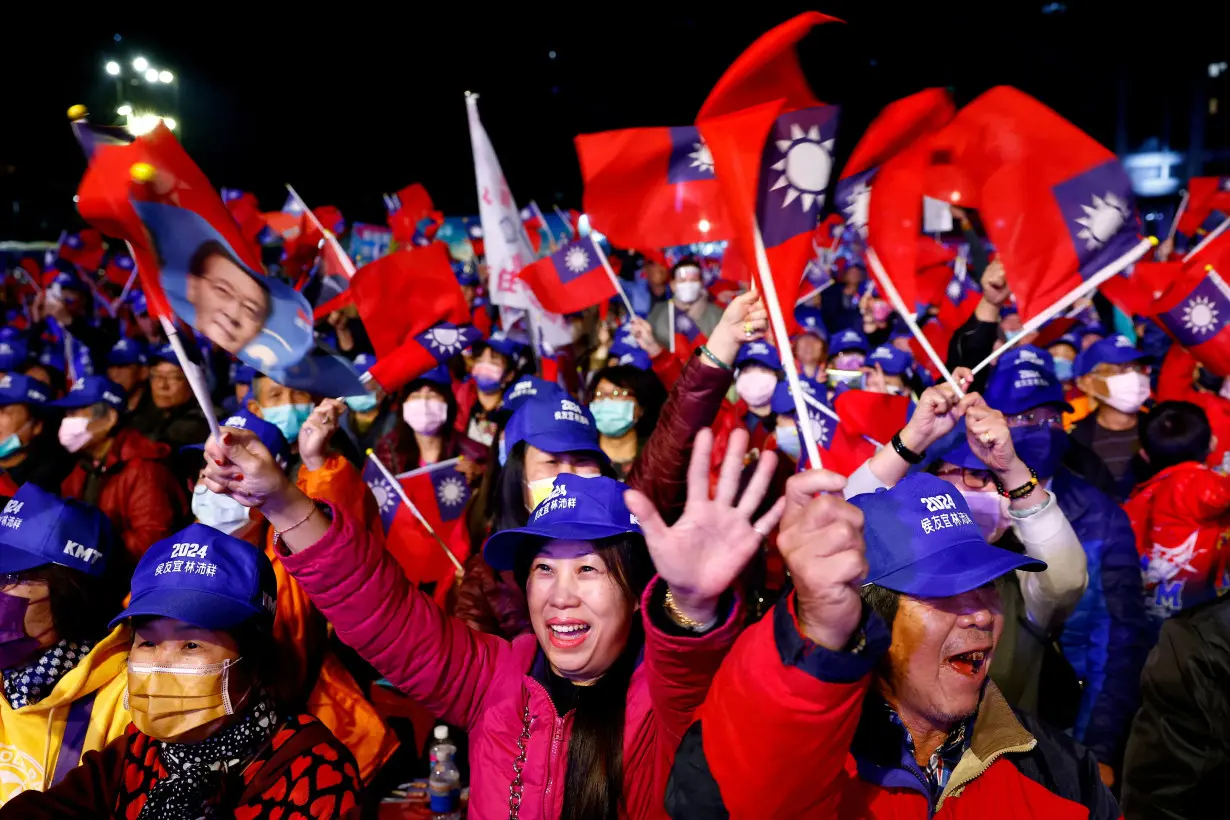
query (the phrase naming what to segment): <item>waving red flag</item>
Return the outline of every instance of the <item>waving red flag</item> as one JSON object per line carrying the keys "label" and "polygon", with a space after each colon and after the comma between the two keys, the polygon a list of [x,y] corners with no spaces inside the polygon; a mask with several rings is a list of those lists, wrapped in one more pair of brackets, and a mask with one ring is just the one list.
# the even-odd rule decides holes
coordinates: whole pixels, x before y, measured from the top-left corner
{"label": "waving red flag", "polygon": [[1214,211],[1221,211],[1230,214],[1230,175],[1216,177],[1194,177],[1189,180],[1188,187],[1189,200],[1186,208],[1176,227],[1178,231],[1190,237],[1195,236],[1205,221]]}
{"label": "waving red flag", "polygon": [[387,221],[393,232],[393,236],[399,245],[407,245],[412,243],[419,221],[429,216],[435,208],[428,191],[419,183],[413,183],[394,194],[386,197]]}
{"label": "waving red flag", "polygon": [[596,248],[591,236],[566,244],[554,253],[525,267],[519,275],[529,286],[542,306],[552,312],[562,314],[578,312],[593,305],[605,302],[618,294],[602,263],[600,249]]}
{"label": "waving red flag", "polygon": [[1230,250],[1230,234],[1223,234],[1208,245],[1193,259],[1186,262],[1138,264],[1132,280],[1137,288],[1152,297],[1150,314],[1164,330],[1214,374],[1224,377],[1230,375]]}

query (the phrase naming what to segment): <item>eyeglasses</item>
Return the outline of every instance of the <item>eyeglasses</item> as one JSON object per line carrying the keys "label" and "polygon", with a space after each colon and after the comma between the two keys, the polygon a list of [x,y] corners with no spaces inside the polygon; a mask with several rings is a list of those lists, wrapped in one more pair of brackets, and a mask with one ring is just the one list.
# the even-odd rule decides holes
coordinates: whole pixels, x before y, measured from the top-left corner
{"label": "eyeglasses", "polygon": [[940,477],[960,475],[964,485],[971,489],[982,489],[994,482],[990,470],[967,468],[953,468],[936,474]]}
{"label": "eyeglasses", "polygon": [[593,400],[612,399],[635,399],[633,392],[625,388],[618,388],[610,391],[596,391],[593,395]]}
{"label": "eyeglasses", "polygon": [[1034,410],[1006,417],[1007,424],[1011,428],[1034,426],[1043,426],[1055,429],[1061,429],[1063,425],[1062,416],[1052,411],[1044,411]]}

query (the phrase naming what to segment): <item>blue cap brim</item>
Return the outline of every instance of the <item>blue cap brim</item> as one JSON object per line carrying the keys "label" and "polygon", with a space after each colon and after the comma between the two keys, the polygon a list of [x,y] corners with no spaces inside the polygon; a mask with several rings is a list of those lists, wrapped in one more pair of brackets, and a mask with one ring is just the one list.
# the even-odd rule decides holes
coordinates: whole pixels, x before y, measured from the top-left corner
{"label": "blue cap brim", "polygon": [[39,555],[16,548],[11,545],[5,545],[0,548],[0,574],[13,574],[36,568],[51,563],[46,556]]}
{"label": "blue cap brim", "polygon": [[189,590],[172,588],[150,590],[132,601],[129,606],[110,622],[109,630],[128,618],[143,616],[173,618],[201,628],[223,630],[235,628],[258,615],[268,615],[261,610],[238,603],[234,599],[201,590]]}
{"label": "blue cap brim", "polygon": [[516,441],[512,444],[524,442],[546,452],[553,453],[586,452],[595,454],[601,463],[609,463],[609,459],[595,440],[591,437],[584,435],[578,430],[575,434],[571,431],[564,433],[556,431],[532,431]]}
{"label": "blue cap brim", "polygon": [[102,398],[92,399],[87,399],[79,393],[75,397],[71,392],[65,395],[63,398],[49,402],[45,406],[52,407],[72,409],[91,406],[100,403],[105,403]]}
{"label": "blue cap brim", "polygon": [[592,541],[621,534],[634,533],[641,537],[641,531],[631,526],[621,526],[610,524],[563,522],[551,522],[549,526],[529,526],[501,531],[488,538],[483,548],[483,556],[488,565],[498,571],[513,570],[518,550],[526,543],[540,543],[550,540]]}
{"label": "blue cap brim", "polygon": [[868,577],[865,582],[919,598],[938,598],[956,595],[976,589],[1014,570],[1041,571],[1048,567],[1043,561],[993,546],[980,539],[971,539],[953,545],[947,549],[921,558],[914,563],[878,577]]}

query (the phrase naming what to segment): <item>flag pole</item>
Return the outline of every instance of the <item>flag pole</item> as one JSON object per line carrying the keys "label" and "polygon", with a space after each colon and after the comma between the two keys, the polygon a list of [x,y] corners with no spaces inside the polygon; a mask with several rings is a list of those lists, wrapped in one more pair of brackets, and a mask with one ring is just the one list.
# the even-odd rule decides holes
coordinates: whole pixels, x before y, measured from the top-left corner
{"label": "flag pole", "polygon": [[535,201],[531,200],[529,205],[538,218],[543,223],[543,228],[547,233],[553,253],[558,248],[557,241],[545,218],[545,216]]}
{"label": "flag pole", "polygon": [[829,281],[817,287],[810,292],[796,300],[795,307],[800,306],[812,298],[819,295],[829,288],[834,282],[830,279]]}
{"label": "flag pole", "polygon": [[[763,292],[763,299],[768,310],[770,322],[791,393],[797,408],[803,408],[808,397],[802,388],[798,371],[786,328],[786,324],[768,261],[759,226],[753,220],[755,260]],[[804,407],[800,426],[804,446],[812,469],[822,469],[822,464],[815,435]]]}
{"label": "flag pole", "polygon": [[125,301],[137,277],[137,270],[134,258],[134,263],[133,270],[119,296],[112,304],[113,310]]}
{"label": "flag pole", "polygon": [[614,272],[605,253],[601,247],[599,242],[594,239],[593,244],[599,256],[601,262],[613,286],[617,291],[630,317],[634,316],[635,312],[628,297],[625,292],[618,278]]}
{"label": "flag pole", "polygon": [[284,185],[288,191],[295,199],[316,228],[321,231],[324,241],[328,242],[338,256],[341,264],[348,278],[353,278],[356,272],[354,264],[331,231],[327,230],[291,185],[288,183]]}
{"label": "flag pole", "polygon": [[461,456],[452,458],[399,474],[395,476],[398,480],[402,480],[456,465],[461,461]]}
{"label": "flag pole", "polygon": [[1147,237],[1142,239],[1127,252],[1054,303],[1041,313],[1026,322],[1018,333],[995,350],[971,371],[976,374],[985,368],[1027,335],[1037,330],[1074,302],[1082,298],[1135,262],[1151,248],[1160,243],[1155,237]]}
{"label": "flag pole", "polygon": [[1187,261],[1230,227],[1230,217],[1226,217],[1217,227],[1210,232],[1191,250],[1184,256],[1182,261]]}
{"label": "flag pole", "polygon": [[193,393],[206,418],[210,432],[216,441],[221,442],[221,434],[208,389],[201,371],[189,357],[174,322],[164,315],[159,315],[159,321],[173,349]]}
{"label": "flag pole", "polygon": [[1184,190],[1182,194],[1181,200],[1178,206],[1174,217],[1169,227],[1167,237],[1167,241],[1173,240],[1177,231],[1177,225],[1184,213],[1189,200],[1189,190]]}
{"label": "flag pole", "polygon": [[877,283],[884,291],[893,306],[943,377],[954,390],[958,397],[964,397],[964,392],[935,350],[930,341],[922,332],[912,312],[906,306],[895,285],[888,276],[873,248],[869,244],[866,251],[866,257],[876,276]]}
{"label": "flag pole", "polygon": [[369,449],[367,453],[368,458],[374,463],[385,479],[393,488],[403,503],[441,548],[454,566],[458,573],[464,573],[464,567],[435,531],[408,496],[400,483],[374,454],[373,450]]}
{"label": "flag pole", "polygon": [[571,222],[567,216],[563,213],[557,205],[553,205],[553,208],[556,214],[560,217],[572,238],[576,237],[576,232],[572,227]]}

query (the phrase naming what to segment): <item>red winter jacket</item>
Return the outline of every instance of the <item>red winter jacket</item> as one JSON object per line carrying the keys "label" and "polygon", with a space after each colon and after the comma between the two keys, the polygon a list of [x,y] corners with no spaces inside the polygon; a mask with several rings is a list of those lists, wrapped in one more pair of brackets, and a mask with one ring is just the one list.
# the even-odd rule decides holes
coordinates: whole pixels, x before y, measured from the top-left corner
{"label": "red winter jacket", "polygon": [[[113,445],[100,466],[90,465],[83,459],[62,483],[62,497],[82,499],[96,505],[108,516],[117,534],[123,538],[129,564],[134,567],[146,550],[155,542],[172,534],[186,513],[186,495],[171,471],[168,461],[172,450],[167,444],[154,442],[132,429],[124,428],[117,434]],[[102,488],[96,500],[84,498],[87,480],[91,474],[102,475]]]}
{"label": "red winter jacket", "polygon": [[1102,785],[1095,757],[1068,737],[1047,729],[1036,720],[1012,710],[993,683],[987,683],[973,726],[970,744],[932,805],[925,777],[882,710],[863,712],[875,668],[889,644],[888,629],[879,617],[864,611],[864,643],[859,653],[827,651],[799,634],[789,597],[780,599],[773,612],[744,632],[715,677],[706,700],[680,747],[666,796],[668,813],[676,820],[722,817],[744,820],[767,818],[862,820],[1018,820],[1111,820],[1122,817],[1109,791]]}
{"label": "red winter jacket", "polygon": [[1136,488],[1124,507],[1131,521],[1143,572],[1147,607],[1155,620],[1162,620],[1179,611],[1211,599],[1230,584],[1227,571],[1230,560],[1230,476],[1219,474],[1203,464],[1185,462],[1166,469]]}
{"label": "red winter jacket", "polygon": [[1207,461],[1210,466],[1219,466],[1230,449],[1230,401],[1215,393],[1197,390],[1193,382],[1197,361],[1190,351],[1175,343],[1167,354],[1160,369],[1155,397],[1157,401],[1178,400],[1187,401],[1197,405],[1204,411],[1209,421],[1212,433],[1217,438],[1217,449],[1211,452]]}
{"label": "red winter jacket", "polygon": [[[527,733],[520,818],[546,820],[561,816],[572,714],[557,715],[544,685],[534,673],[540,650],[533,634],[510,641],[470,629],[460,620],[445,616],[429,597],[413,588],[398,565],[344,508],[334,507],[331,527],[319,542],[305,551],[282,557],[285,565],[336,629],[338,637],[358,652],[399,689],[440,718],[467,731],[472,778],[469,817],[479,820],[509,816],[509,791],[523,731]],[[707,691],[710,681],[738,634],[741,614],[737,603],[724,625],[700,637],[675,637],[660,630],[649,613],[661,611],[662,584],[655,577],[640,603],[646,637],[642,661],[631,678],[627,698],[623,748],[624,796],[627,818],[664,818],[663,795],[675,749]]]}

